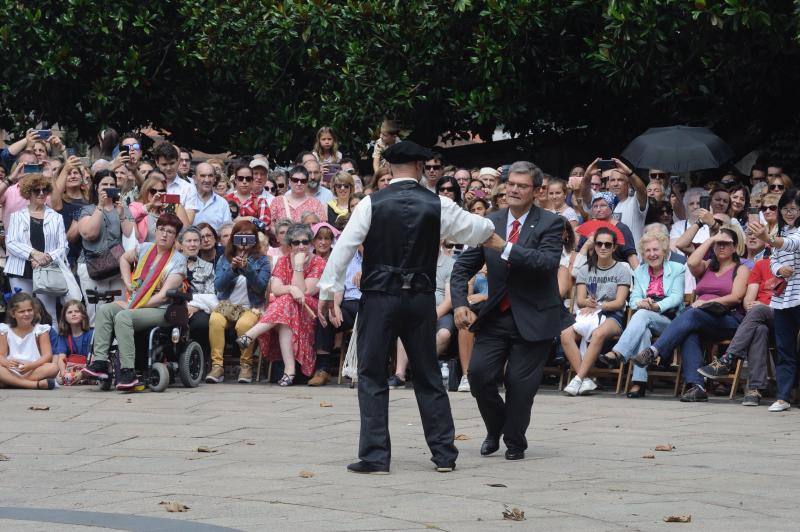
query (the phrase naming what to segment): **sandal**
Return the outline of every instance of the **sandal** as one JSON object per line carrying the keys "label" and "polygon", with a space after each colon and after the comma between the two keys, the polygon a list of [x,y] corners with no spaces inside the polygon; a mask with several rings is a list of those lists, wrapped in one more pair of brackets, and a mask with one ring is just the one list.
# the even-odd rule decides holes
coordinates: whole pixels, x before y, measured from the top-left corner
{"label": "sandal", "polygon": [[280,380],[278,381],[279,386],[284,387],[291,386],[293,383],[295,376],[296,375],[291,375],[284,373]]}
{"label": "sandal", "polygon": [[643,382],[636,381],[632,381],[632,387],[637,385],[638,389],[634,391],[632,390],[626,393],[627,398],[641,398],[646,396],[646,387],[647,383]]}
{"label": "sandal", "polygon": [[[49,379],[44,379],[37,381],[37,390],[52,390],[59,387],[59,385],[54,378],[47,378]],[[42,382],[45,382],[47,386],[44,388],[40,387]]]}
{"label": "sandal", "polygon": [[253,341],[253,339],[245,334],[240,336],[236,339],[236,341],[237,345],[242,349],[246,349],[250,346]]}
{"label": "sandal", "polygon": [[616,369],[620,366],[622,358],[618,353],[613,350],[606,353],[599,355],[598,360],[603,364],[609,369]]}

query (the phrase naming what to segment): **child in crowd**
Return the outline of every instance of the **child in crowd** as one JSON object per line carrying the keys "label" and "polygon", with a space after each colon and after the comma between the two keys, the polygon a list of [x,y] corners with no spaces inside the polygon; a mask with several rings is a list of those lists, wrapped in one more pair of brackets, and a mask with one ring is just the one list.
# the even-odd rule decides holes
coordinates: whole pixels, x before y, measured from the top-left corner
{"label": "child in crowd", "polygon": [[0,324],[0,383],[8,387],[19,388],[52,390],[58,386],[54,378],[58,372],[58,367],[53,361],[49,335],[50,325],[39,324],[40,315],[32,295],[24,292],[18,292],[9,299],[7,308],[8,324]]}
{"label": "child in crowd", "polygon": [[59,384],[68,385],[77,384],[81,377],[81,371],[86,365],[88,356],[91,350],[93,335],[93,328],[90,328],[88,314],[83,304],[77,300],[69,300],[63,307],[56,331],[51,329],[52,350],[59,370],[57,378]]}
{"label": "child in crowd", "polygon": [[317,132],[313,153],[322,166],[332,163],[338,163],[342,158],[342,154],[338,149],[338,142],[332,128],[328,126],[322,126]]}
{"label": "child in crowd", "polygon": [[385,164],[382,154],[385,149],[399,141],[400,125],[398,121],[394,120],[384,120],[380,128],[380,135],[375,144],[373,155],[373,172],[377,173],[379,168]]}

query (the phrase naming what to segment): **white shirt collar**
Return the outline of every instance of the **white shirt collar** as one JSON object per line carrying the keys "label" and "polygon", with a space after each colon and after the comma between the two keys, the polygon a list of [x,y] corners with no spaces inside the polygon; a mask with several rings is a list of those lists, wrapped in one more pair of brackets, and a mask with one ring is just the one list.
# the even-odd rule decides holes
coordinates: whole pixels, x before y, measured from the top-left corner
{"label": "white shirt collar", "polygon": [[525,222],[526,219],[530,211],[525,212],[524,214],[517,219],[513,215],[509,208],[507,216],[507,235],[510,231],[514,220],[518,220],[520,224],[520,231]]}

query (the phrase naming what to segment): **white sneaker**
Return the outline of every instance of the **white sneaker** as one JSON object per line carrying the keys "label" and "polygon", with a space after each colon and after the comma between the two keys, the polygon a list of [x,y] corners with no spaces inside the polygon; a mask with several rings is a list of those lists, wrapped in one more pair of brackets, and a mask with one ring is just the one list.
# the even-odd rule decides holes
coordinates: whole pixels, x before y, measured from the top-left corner
{"label": "white sneaker", "polygon": [[575,376],[563,390],[564,393],[571,396],[575,396],[579,394],[580,389],[582,385],[582,381],[579,377]]}
{"label": "white sneaker", "polygon": [[470,392],[470,386],[467,375],[463,375],[460,381],[460,383],[458,387],[458,392]]}
{"label": "white sneaker", "polygon": [[587,395],[591,392],[597,389],[597,385],[592,378],[588,378],[583,379],[578,392],[578,395]]}
{"label": "white sneaker", "polygon": [[769,412],[782,412],[790,409],[790,403],[780,400],[776,400],[768,409]]}

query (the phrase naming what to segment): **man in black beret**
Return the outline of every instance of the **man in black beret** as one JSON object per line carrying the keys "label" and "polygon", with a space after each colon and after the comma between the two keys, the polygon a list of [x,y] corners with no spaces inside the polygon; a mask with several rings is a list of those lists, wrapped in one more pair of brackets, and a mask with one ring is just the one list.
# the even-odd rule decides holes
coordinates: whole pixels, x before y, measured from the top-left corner
{"label": "man in black beret", "polygon": [[458,452],[454,444],[454,427],[447,393],[443,385],[437,359],[435,341],[435,295],[436,267],[441,239],[476,246],[483,244],[499,250],[504,242],[494,231],[494,225],[482,217],[468,213],[448,198],[439,197],[419,184],[424,161],[432,158],[433,152],[408,140],[388,147],[382,154],[390,166],[393,177],[389,186],[363,199],[354,210],[331,255],[319,283],[320,290],[319,319],[324,324],[329,320],[337,327],[341,321],[341,311],[334,295],[342,292],[346,268],[359,245],[364,245],[362,274],[360,284],[362,293],[357,320],[358,374],[358,391],[361,420],[359,462],[348,465],[348,470],[358,473],[384,474],[389,472],[391,456],[388,426],[388,361],[390,352],[399,337],[405,346],[414,375],[414,387],[426,440],[438,472],[448,472],[454,469]]}

